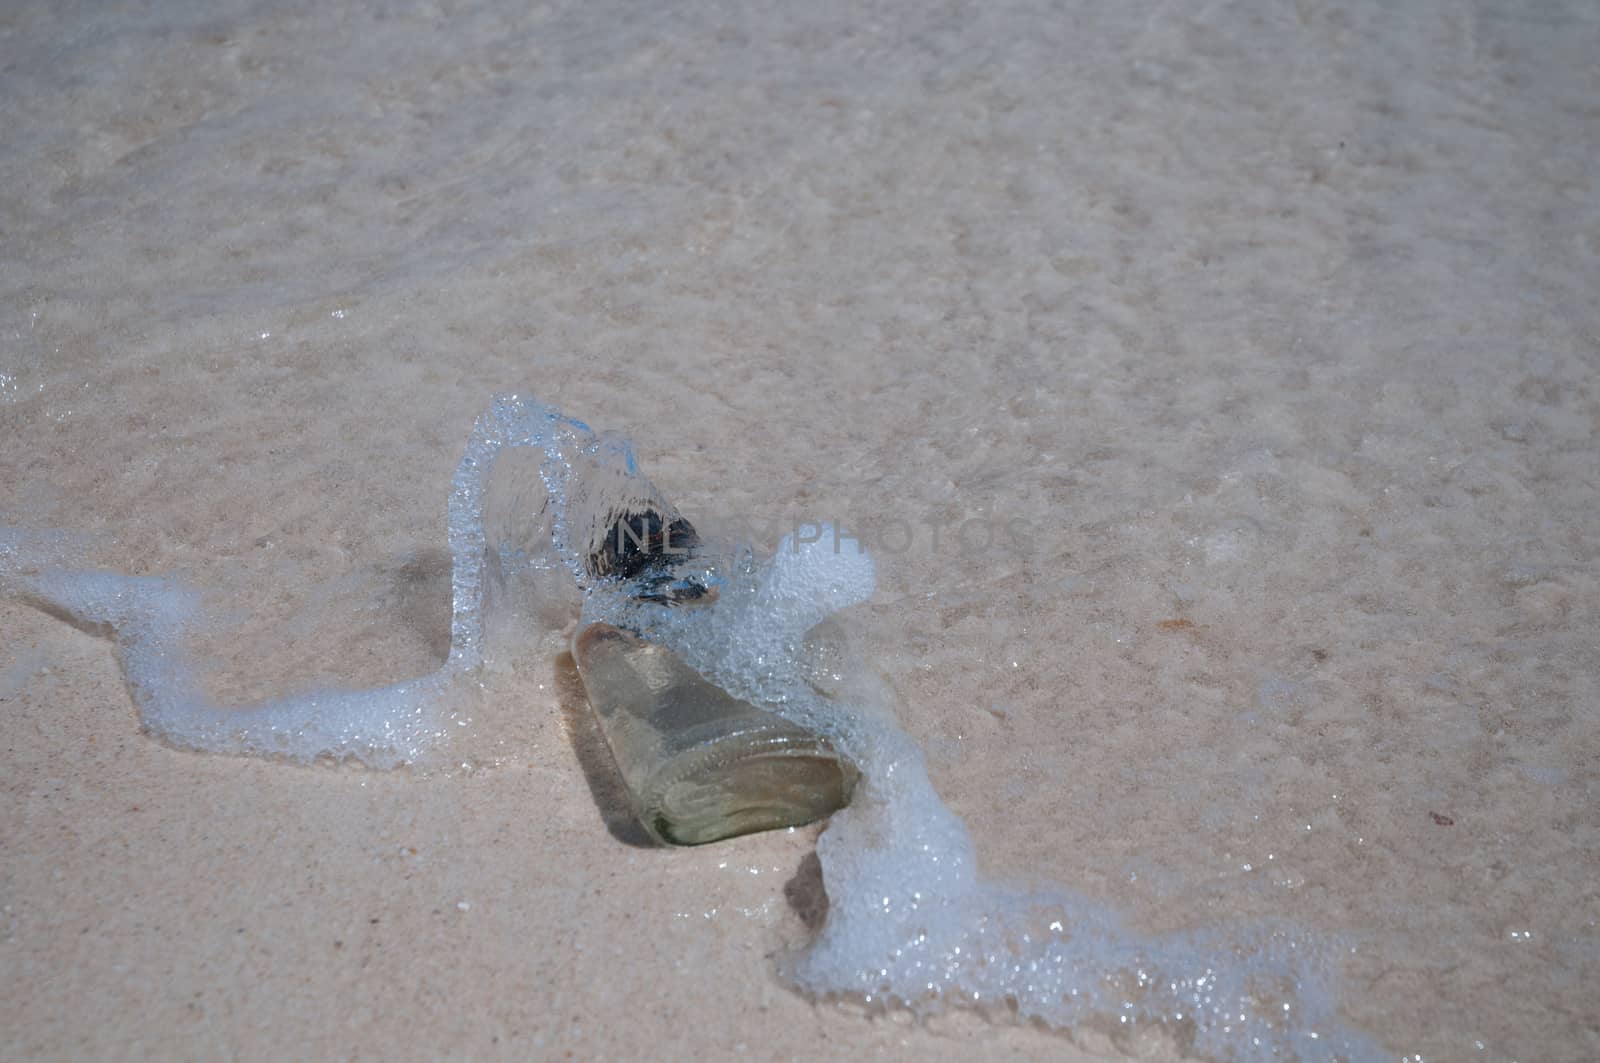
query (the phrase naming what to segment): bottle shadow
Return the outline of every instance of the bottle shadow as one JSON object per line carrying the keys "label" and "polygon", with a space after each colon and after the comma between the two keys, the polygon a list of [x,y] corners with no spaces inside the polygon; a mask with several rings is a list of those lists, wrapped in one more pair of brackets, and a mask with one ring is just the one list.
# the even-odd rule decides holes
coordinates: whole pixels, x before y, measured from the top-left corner
{"label": "bottle shadow", "polygon": [[637,848],[662,848],[644,829],[635,815],[629,795],[589,704],[572,654],[564,652],[556,659],[554,674],[557,699],[568,736],[594,802],[609,832],[616,840]]}
{"label": "bottle shadow", "polygon": [[390,607],[403,624],[416,632],[424,640],[432,657],[441,664],[448,658],[451,638],[451,555],[443,549],[427,548],[411,552],[395,563],[383,567],[387,578]]}

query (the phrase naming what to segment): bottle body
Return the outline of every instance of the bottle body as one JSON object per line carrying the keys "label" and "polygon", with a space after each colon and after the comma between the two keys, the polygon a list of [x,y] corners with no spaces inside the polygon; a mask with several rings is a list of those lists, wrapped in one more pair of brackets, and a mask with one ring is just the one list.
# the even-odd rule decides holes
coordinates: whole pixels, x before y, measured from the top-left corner
{"label": "bottle body", "polygon": [[644,828],[659,841],[690,846],[753,832],[813,822],[847,804],[857,778],[857,768],[823,737],[731,695],[706,680],[666,648],[604,623],[593,623],[579,630],[572,649],[585,690]]}

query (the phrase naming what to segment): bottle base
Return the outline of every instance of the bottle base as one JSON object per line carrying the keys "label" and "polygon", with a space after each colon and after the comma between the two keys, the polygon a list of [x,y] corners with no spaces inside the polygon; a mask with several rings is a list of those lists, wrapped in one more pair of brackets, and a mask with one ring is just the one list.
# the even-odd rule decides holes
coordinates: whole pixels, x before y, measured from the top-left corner
{"label": "bottle base", "polygon": [[640,818],[648,832],[667,844],[698,845],[756,832],[806,824],[824,818],[849,802],[858,771],[819,737],[788,729],[742,744],[733,756],[715,746],[684,758],[693,761],[674,771],[642,803]]}

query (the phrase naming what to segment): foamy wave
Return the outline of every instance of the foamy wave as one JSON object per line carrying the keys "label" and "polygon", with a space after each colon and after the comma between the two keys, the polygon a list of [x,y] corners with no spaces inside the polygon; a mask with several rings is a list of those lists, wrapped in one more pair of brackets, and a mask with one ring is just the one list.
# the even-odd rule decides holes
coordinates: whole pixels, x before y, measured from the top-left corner
{"label": "foamy wave", "polygon": [[[814,541],[788,537],[765,563],[739,544],[710,549],[695,561],[697,578],[717,590],[716,604],[677,610],[639,600],[614,580],[594,579],[582,561],[625,501],[644,499],[664,511],[670,508],[637,469],[631,447],[521,395],[502,395],[477,421],[448,496],[454,618],[449,661],[433,674],[373,690],[317,692],[234,710],[211,704],[199,693],[184,651],[184,632],[197,616],[192,593],[169,581],[62,569],[55,553],[18,532],[0,536],[0,589],[113,639],[145,731],[180,748],[312,760],[351,760],[382,768],[434,758],[448,741],[446,692],[493,654],[492,619],[530,593],[529,573],[565,567],[582,596],[583,617],[627,626],[670,647],[698,671],[734,694],[826,733],[861,767],[864,779],[851,806],[835,816],[817,844],[830,906],[814,943],[784,966],[796,988],[820,998],[847,997],[924,1014],[956,1006],[1064,1030],[1124,1031],[1159,1025],[1180,1052],[1230,1059],[1378,1059],[1380,1047],[1339,1023],[1329,957],[1308,938],[1279,927],[1162,937],[1131,933],[1103,906],[1063,890],[1016,890],[980,877],[971,835],[935,792],[919,751],[884,706],[824,689],[811,665],[806,635],[831,613],[871,597],[876,581],[871,557],[822,533]],[[502,454],[520,448],[537,460],[521,477],[494,474]]]}

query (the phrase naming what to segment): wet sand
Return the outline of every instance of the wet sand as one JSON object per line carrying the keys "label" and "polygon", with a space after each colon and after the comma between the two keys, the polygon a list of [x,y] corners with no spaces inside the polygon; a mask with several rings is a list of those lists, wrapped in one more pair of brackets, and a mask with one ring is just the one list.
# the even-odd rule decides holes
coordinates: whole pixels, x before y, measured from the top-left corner
{"label": "wet sand", "polygon": [[[651,477],[691,516],[749,529],[769,550],[796,519],[837,519],[878,535],[880,590],[852,626],[994,876],[1081,889],[1153,932],[1273,920],[1338,943],[1345,1017],[1400,1057],[1578,1060],[1600,1057],[1597,617],[1600,211],[1594,174],[1599,20],[1587,4],[884,5],[701,4],[681,13],[596,5],[153,5],[109,12],[26,5],[0,17],[0,526],[68,530],[83,562],[131,574],[170,573],[203,590],[215,625],[194,644],[213,696],[237,704],[322,683],[371,686],[435,669],[449,644],[445,492],[473,419],[493,392],[519,388],[635,440]],[[638,845],[555,633],[490,677],[503,736],[496,767],[424,773],[315,768],[176,752],[143,737],[108,643],[14,602],[0,602],[0,1042],[8,1056],[816,1056],[1068,1058],[1107,1044],[956,1017],[924,1025],[796,996],[774,971],[818,917],[811,829],[680,852]]]}

